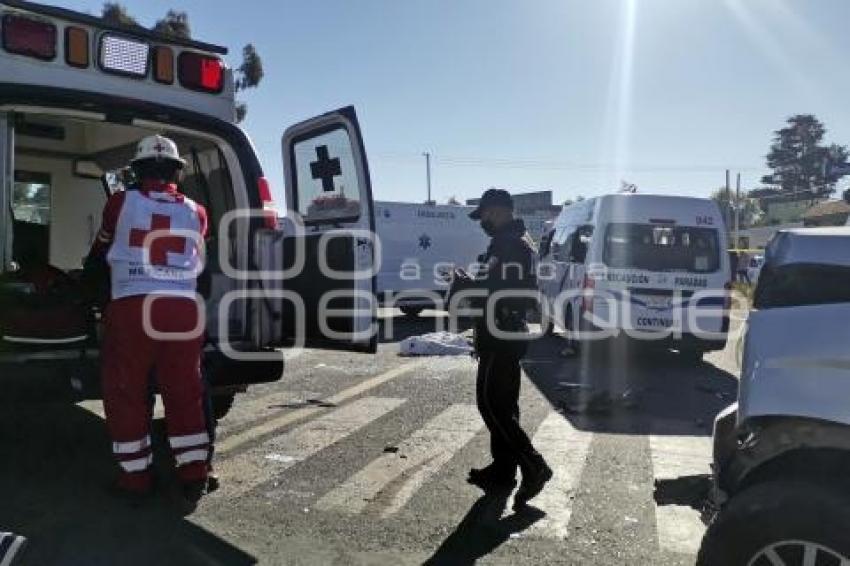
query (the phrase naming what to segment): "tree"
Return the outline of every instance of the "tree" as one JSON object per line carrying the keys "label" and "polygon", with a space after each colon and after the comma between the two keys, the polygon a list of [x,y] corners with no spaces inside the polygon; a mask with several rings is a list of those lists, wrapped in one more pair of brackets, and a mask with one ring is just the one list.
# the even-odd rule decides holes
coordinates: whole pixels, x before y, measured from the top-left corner
{"label": "tree", "polygon": [[[261,58],[253,44],[247,44],[242,51],[242,62],[235,71],[235,91],[240,91],[258,86],[264,77],[264,72]],[[169,10],[163,19],[158,20],[154,26],[153,31],[172,37],[182,39],[191,39],[191,30],[188,13],[180,11]],[[122,4],[115,2],[107,2],[103,5],[102,18],[109,23],[126,26],[139,26],[138,22],[130,15]],[[243,121],[247,113],[247,105],[243,102],[238,102],[236,106],[236,117],[237,123]]]}
{"label": "tree", "polygon": [[173,10],[169,10],[164,18],[157,21],[152,31],[160,33],[164,35],[180,39],[191,39],[191,31],[187,12],[181,12]]}
{"label": "tree", "polygon": [[787,126],[774,132],[774,139],[767,157],[767,164],[774,172],[761,180],[766,184],[777,186],[782,193],[809,195],[814,198],[832,194],[835,189],[835,184],[840,177],[829,173],[830,166],[847,163],[848,155],[847,147],[834,144],[827,146],[822,144],[826,131],[824,126],[814,115],[802,114],[793,116],[787,120]]}
{"label": "tree", "polygon": [[[236,71],[236,77],[235,84],[237,92],[250,88],[256,88],[260,83],[264,76],[262,61],[253,44],[248,43],[243,49],[243,61]],[[237,106],[237,121],[240,122],[244,119],[247,112],[247,107],[245,103],[240,102]]]}
{"label": "tree", "polygon": [[745,228],[755,225],[761,220],[763,213],[759,205],[757,200],[752,193],[741,193],[741,195],[736,195],[735,191],[727,191],[726,187],[721,187],[711,193],[710,198],[717,202],[725,219],[734,219],[734,211],[736,208],[739,212],[739,217],[740,227]]}
{"label": "tree", "polygon": [[447,201],[448,206],[449,205],[461,205],[461,202],[454,196],[450,196]]}
{"label": "tree", "polygon": [[114,25],[118,25],[128,27],[138,27],[139,25],[135,19],[127,13],[126,7],[119,3],[115,2],[107,2],[103,4],[102,13],[102,18],[107,22]]}

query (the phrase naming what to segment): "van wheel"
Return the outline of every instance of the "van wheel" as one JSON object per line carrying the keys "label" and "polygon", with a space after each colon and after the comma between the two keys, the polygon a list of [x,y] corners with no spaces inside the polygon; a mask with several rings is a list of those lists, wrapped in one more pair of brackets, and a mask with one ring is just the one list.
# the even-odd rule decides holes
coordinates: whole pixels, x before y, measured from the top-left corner
{"label": "van wheel", "polygon": [[212,414],[215,420],[218,421],[224,418],[230,411],[233,405],[235,397],[235,393],[227,393],[225,394],[214,394],[211,398]]}
{"label": "van wheel", "polygon": [[414,318],[419,316],[424,309],[424,307],[410,306],[403,306],[399,308],[403,314],[409,317]]}
{"label": "van wheel", "polygon": [[697,566],[758,566],[782,563],[788,566],[802,566],[806,564],[844,564],[850,561],[850,541],[845,530],[850,522],[850,502],[845,489],[835,483],[831,486],[796,480],[778,480],[755,485],[734,496],[712,521],[703,539],[697,561]]}

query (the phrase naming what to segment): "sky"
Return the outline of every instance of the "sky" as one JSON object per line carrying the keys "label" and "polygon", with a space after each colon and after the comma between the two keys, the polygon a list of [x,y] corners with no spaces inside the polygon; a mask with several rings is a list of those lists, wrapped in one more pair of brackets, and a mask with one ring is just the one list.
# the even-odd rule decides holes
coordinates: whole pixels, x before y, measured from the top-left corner
{"label": "sky", "polygon": [[[259,88],[241,95],[250,108],[244,127],[255,142],[264,169],[277,194],[282,194],[281,136],[287,125],[353,103],[364,134],[376,200],[424,201],[426,197],[425,152],[431,152],[433,198],[444,203],[449,197],[474,198],[491,185],[514,191],[553,190],[556,202],[612,192],[624,181],[636,184],[641,192],[704,196],[725,183],[725,169],[741,173],[743,189],[757,188],[772,135],[794,113],[813,113],[827,125],[827,141],[850,145],[849,3],[845,0],[325,0],[125,0],[128,10],[144,25],[151,25],[171,8],[188,12],[194,38],[230,47],[229,63],[238,66],[242,45],[252,41],[262,56],[266,76]],[[101,0],[53,0],[66,7],[99,14]]]}

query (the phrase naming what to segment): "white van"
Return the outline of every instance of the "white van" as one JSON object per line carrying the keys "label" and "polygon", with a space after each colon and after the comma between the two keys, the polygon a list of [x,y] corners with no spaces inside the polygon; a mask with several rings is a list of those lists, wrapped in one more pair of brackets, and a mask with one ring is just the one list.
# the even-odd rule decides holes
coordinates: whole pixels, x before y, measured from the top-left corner
{"label": "white van", "polygon": [[[57,380],[97,383],[100,331],[96,309],[89,310],[79,283],[83,260],[98,229],[103,207],[110,193],[122,189],[121,176],[139,140],[156,132],[174,139],[187,164],[181,190],[208,209],[210,221],[207,261],[209,280],[204,371],[212,385],[217,413],[227,411],[235,393],[252,383],[279,380],[284,356],[276,348],[290,344],[371,352],[376,351],[374,277],[346,276],[354,271],[369,273],[374,262],[374,214],[366,155],[353,107],[344,108],[289,127],[282,137],[287,221],[279,224],[270,188],[249,137],[236,125],[233,74],[223,61],[227,48],[158,34],[142,28],[116,26],[88,14],[17,0],[1,0],[0,13],[0,279],[0,377],[29,370]],[[317,320],[327,293],[334,292],[332,320]]]}
{"label": "white van", "polygon": [[452,205],[439,205],[378,201],[376,205],[376,230],[380,241],[382,262],[377,275],[377,291],[381,305],[398,307],[408,316],[416,316],[425,308],[442,307],[441,302],[448,287],[444,275],[450,274],[455,266],[468,270],[487,249],[488,239],[477,223],[467,216],[475,207]]}
{"label": "white van", "polygon": [[570,339],[608,338],[621,335],[671,346],[690,355],[701,356],[703,352],[724,347],[729,318],[724,311],[731,278],[724,223],[718,205],[709,199],[637,194],[614,194],[586,200],[564,208],[542,245],[538,275],[543,325],[547,329],[556,324],[567,331]]}

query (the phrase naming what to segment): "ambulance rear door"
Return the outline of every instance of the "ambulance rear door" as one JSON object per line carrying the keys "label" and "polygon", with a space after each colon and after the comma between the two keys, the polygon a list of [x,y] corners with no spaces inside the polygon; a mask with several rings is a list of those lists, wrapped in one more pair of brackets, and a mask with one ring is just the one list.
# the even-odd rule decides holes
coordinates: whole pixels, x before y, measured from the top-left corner
{"label": "ambulance rear door", "polygon": [[14,132],[12,116],[8,113],[0,112],[0,273],[7,271],[11,267],[12,257],[12,237],[13,223],[11,202],[14,173]]}
{"label": "ambulance rear door", "polygon": [[263,296],[259,320],[260,345],[264,347],[294,346],[375,352],[377,348],[376,295],[376,267],[379,261],[380,246],[375,235],[374,207],[367,159],[354,107],[346,107],[291,126],[283,135],[282,144],[286,197],[286,213],[277,232],[266,231],[260,253]]}

